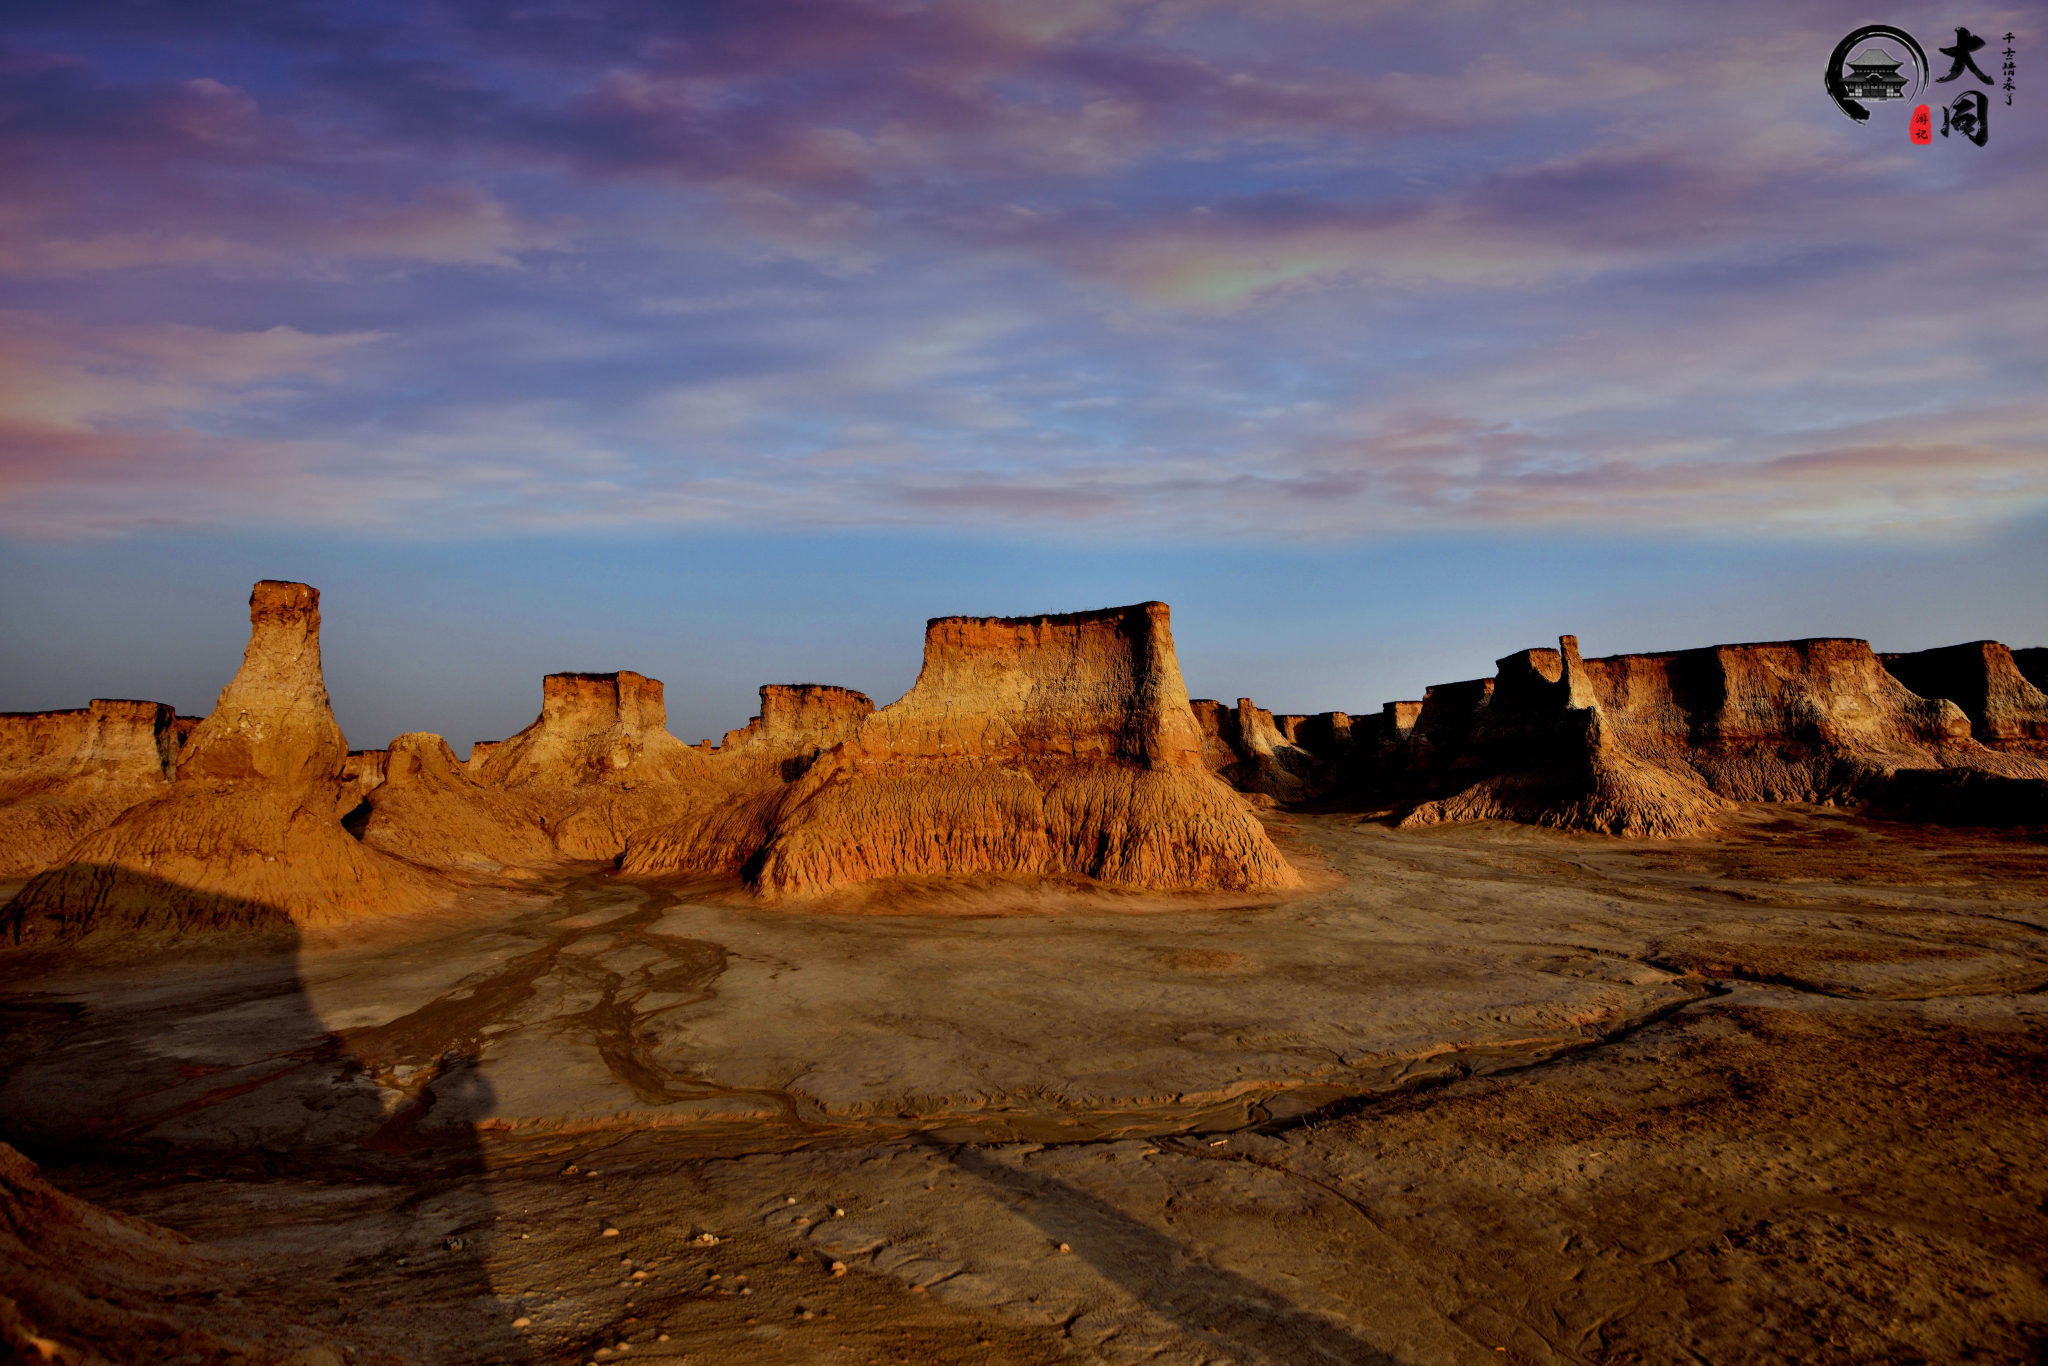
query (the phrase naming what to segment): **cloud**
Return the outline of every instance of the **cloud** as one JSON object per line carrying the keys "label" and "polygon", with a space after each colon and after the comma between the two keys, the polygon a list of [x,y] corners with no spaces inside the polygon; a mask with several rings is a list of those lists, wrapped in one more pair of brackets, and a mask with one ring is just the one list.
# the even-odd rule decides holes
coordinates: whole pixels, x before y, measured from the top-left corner
{"label": "cloud", "polygon": [[1985,149],[1919,148],[1839,118],[1813,78],[1842,7],[1645,12],[1547,7],[1081,0],[1033,6],[797,0],[742,6],[446,0],[371,22],[339,9],[194,3],[171,25],[157,9],[85,0],[8,47],[0,103],[0,268],[21,307],[0,319],[9,526],[25,534],[261,521],[425,534],[662,525],[984,527],[1022,534],[1285,540],[1527,527],[1789,537],[1972,536],[2041,505],[2043,432],[2031,379],[2047,361],[2029,305],[2045,282],[2032,241],[2048,199],[2017,132]]}

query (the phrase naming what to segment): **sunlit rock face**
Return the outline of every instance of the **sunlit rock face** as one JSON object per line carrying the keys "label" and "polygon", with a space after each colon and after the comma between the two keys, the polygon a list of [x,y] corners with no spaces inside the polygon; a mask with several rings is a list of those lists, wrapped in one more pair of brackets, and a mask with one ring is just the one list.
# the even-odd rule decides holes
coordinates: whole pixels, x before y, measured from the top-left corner
{"label": "sunlit rock face", "polygon": [[928,623],[923,670],[906,696],[861,721],[846,740],[822,754],[788,787],[749,804],[694,815],[633,842],[624,864],[631,871],[740,868],[769,896],[803,894],[889,877],[976,874],[1066,874],[1149,888],[1279,888],[1299,883],[1244,802],[1210,772],[1203,758],[1203,732],[1188,701],[1174,652],[1166,604],[1154,602],[1096,612],[1024,618],[939,618]]}
{"label": "sunlit rock face", "polygon": [[1498,818],[1640,836],[1678,836],[1704,830],[1728,801],[1827,802],[1873,796],[1898,772],[1959,769],[2018,779],[2048,778],[2048,766],[2026,755],[2000,753],[1973,739],[1971,719],[1955,702],[1911,691],[1861,640],[1825,638],[1582,659],[1575,637],[1566,636],[1556,651],[1534,648],[1500,660],[1495,678],[1431,689],[1408,733],[1382,752],[1377,780],[1382,794],[1410,799],[1407,824]]}
{"label": "sunlit rock face", "polygon": [[409,732],[390,741],[383,781],[367,794],[361,837],[372,848],[430,868],[483,873],[544,867],[561,859],[549,832],[542,803],[522,793],[489,787],[467,771],[441,735]]}
{"label": "sunlit rock face", "polygon": [[0,877],[30,875],[58,860],[77,840],[112,823],[123,811],[168,789],[182,744],[200,718],[176,716],[170,706],[148,701],[94,699],[87,708],[47,712],[0,714]]}
{"label": "sunlit rock face", "polygon": [[667,732],[662,682],[631,671],[611,673],[560,673],[544,677],[542,714],[529,726],[466,765],[482,785],[524,795],[543,811],[560,855],[572,859],[610,859],[619,856],[632,832],[674,817],[709,776],[704,756]]}
{"label": "sunlit rock face", "polygon": [[430,874],[360,846],[342,827],[337,810],[349,750],[329,704],[320,664],[318,591],[303,584],[263,580],[250,596],[251,638],[241,668],[185,744],[168,787],[68,849],[61,862],[30,881],[9,908],[16,935],[29,938],[121,928],[154,929],[281,928],[324,925],[418,909],[437,901],[446,891]]}
{"label": "sunlit rock face", "polygon": [[2008,752],[2048,756],[2048,692],[2024,672],[2017,656],[2048,655],[2048,650],[2013,651],[1999,642],[1986,640],[1917,652],[1879,655],[1884,668],[1901,683],[1922,697],[1946,699],[1956,704],[1970,720],[1972,737],[1988,747]]}

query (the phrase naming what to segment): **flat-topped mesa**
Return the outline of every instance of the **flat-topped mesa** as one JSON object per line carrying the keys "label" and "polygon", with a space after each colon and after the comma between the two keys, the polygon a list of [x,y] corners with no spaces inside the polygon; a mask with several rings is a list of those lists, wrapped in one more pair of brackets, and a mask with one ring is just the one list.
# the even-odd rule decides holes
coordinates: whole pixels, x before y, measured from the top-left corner
{"label": "flat-topped mesa", "polygon": [[474,747],[465,771],[488,787],[526,794],[541,805],[561,856],[573,859],[617,858],[631,833],[678,817],[712,776],[708,758],[667,732],[662,682],[631,671],[612,673],[559,673],[543,678],[543,711],[533,724],[505,741]]}
{"label": "flat-topped mesa", "polygon": [[819,756],[804,775],[771,798],[717,818],[694,816],[634,841],[623,864],[630,871],[746,869],[758,890],[773,898],[897,876],[1078,875],[1136,888],[1280,888],[1300,882],[1245,804],[1203,766],[1202,737],[1175,659],[1166,605],[1155,602],[1102,611],[1012,619],[951,616],[929,621],[921,676],[904,698],[866,718],[845,742]]}
{"label": "flat-topped mesa", "polygon": [[832,684],[763,684],[759,690],[761,711],[744,727],[727,732],[716,752],[727,757],[760,756],[779,761],[796,756],[809,756],[846,740],[876,708],[864,693]]}
{"label": "flat-topped mesa", "polygon": [[29,875],[52,863],[80,838],[111,823],[122,811],[168,788],[181,742],[197,718],[180,718],[164,703],[118,699],[93,699],[87,708],[46,712],[0,714],[0,877]]}
{"label": "flat-topped mesa", "polygon": [[2009,752],[2048,755],[2048,692],[2025,676],[2012,650],[1998,642],[1987,640],[1916,652],[1883,654],[1878,657],[1888,673],[1920,697],[1945,699],[1956,704],[1970,720],[1973,738],[1988,747]]}
{"label": "flat-topped mesa", "polygon": [[468,872],[492,873],[550,865],[561,858],[548,832],[541,805],[522,793],[487,787],[465,769],[441,735],[409,732],[390,741],[384,779],[364,799],[368,812],[360,833],[364,845],[423,866]]}
{"label": "flat-topped mesa", "polygon": [[264,581],[251,596],[252,637],[242,665],[210,716],[191,734],[169,786],[69,848],[59,863],[34,878],[7,908],[16,938],[69,936],[99,930],[289,929],[401,913],[437,902],[449,891],[431,875],[360,846],[342,827],[336,810],[348,747],[331,713],[319,666],[317,592],[306,585]]}
{"label": "flat-topped mesa", "polygon": [[1150,769],[1201,769],[1201,738],[1174,655],[1166,603],[1148,602],[1122,608],[1020,618],[945,617],[928,620],[922,671],[909,693],[861,727],[856,740],[863,753],[963,757],[1098,759],[1141,764]]}
{"label": "flat-topped mesa", "polygon": [[570,788],[594,785],[623,786],[683,780],[701,775],[701,760],[667,731],[662,682],[630,671],[610,673],[558,673],[543,677],[543,710],[532,725],[490,749],[478,767],[473,750],[471,765],[483,781],[508,788]]}
{"label": "flat-topped mesa", "polygon": [[1886,671],[1864,640],[1831,638],[1716,646],[1676,652],[1581,659],[1573,637],[1562,637],[1559,650],[1529,650],[1503,658],[1482,696],[1475,684],[1453,685],[1441,707],[1426,701],[1411,734],[1399,742],[1398,787],[1416,804],[1410,822],[1496,817],[1637,835],[1682,835],[1704,828],[1725,801],[1832,801],[1850,798],[1902,769],[1970,768],[2010,777],[2032,777],[2039,760],[1993,753],[1970,739],[1971,721],[1951,702],[1917,696]]}

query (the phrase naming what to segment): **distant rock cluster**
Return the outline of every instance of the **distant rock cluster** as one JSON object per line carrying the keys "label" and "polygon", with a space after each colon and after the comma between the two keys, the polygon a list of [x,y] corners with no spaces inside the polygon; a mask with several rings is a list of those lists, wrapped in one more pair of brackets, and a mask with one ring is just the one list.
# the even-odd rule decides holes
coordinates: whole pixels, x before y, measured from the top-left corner
{"label": "distant rock cluster", "polygon": [[241,668],[203,722],[150,702],[96,700],[84,710],[0,716],[0,875],[30,879],[5,912],[16,941],[135,926],[170,930],[320,926],[432,908],[478,878],[521,878],[580,863],[608,863],[632,875],[732,876],[769,901],[901,878],[1061,875],[1138,889],[1272,891],[1301,885],[1256,813],[1287,802],[1357,810],[1414,826],[1489,818],[1648,839],[1698,834],[1731,802],[1860,802],[1905,818],[1990,823],[2048,821],[2048,653],[1987,642],[1880,656],[1861,640],[1822,639],[1583,659],[1575,637],[1500,659],[1494,677],[1443,685],[1370,714],[1289,715],[1186,696],[1163,602],[1059,616],[933,619],[917,684],[889,707],[829,684],[764,685],[760,714],[715,745],[688,746],[668,733],[662,683],[630,671],[547,675],[537,721],[503,742],[477,742],[464,762],[439,735],[405,733],[381,750],[349,751],[330,707],[320,666],[318,592],[304,584],[262,581],[251,594],[252,637]]}
{"label": "distant rock cluster", "polygon": [[1377,811],[1410,826],[1465,820],[1498,819],[1636,837],[1669,838],[1700,833],[1729,802],[1862,803],[1912,819],[1995,825],[2048,821],[2048,649],[2014,651],[1990,640],[1910,654],[1877,654],[1861,639],[1823,638],[1584,659],[1574,636],[1564,636],[1556,649],[1528,649],[1498,660],[1495,676],[1430,687],[1420,701],[1389,702],[1375,715],[1272,716],[1241,698],[1235,714],[1197,700],[1197,714],[1211,718],[1210,766],[1243,790]]}

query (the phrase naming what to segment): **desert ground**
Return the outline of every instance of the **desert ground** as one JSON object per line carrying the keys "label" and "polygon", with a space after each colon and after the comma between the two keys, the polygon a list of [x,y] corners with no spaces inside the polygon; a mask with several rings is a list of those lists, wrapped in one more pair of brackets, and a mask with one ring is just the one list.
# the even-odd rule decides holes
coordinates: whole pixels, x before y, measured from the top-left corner
{"label": "desert ground", "polygon": [[127,1360],[122,1337],[158,1324],[163,1360],[346,1363],[1434,1363],[2041,1362],[2048,1347],[2048,1000],[2048,847],[2038,832],[1891,824],[1833,806],[1739,804],[1700,837],[1650,842],[1483,820],[1408,829],[1340,810],[1265,811],[1262,821],[1307,885],[1268,894],[1147,895],[1071,878],[900,879],[801,904],[760,904],[733,877],[629,875],[603,863],[483,887],[432,915],[212,940],[138,933],[0,953],[0,1135],[40,1166],[0,1175],[56,1213],[5,1246],[19,1264],[0,1293],[74,1325],[48,1360]]}

